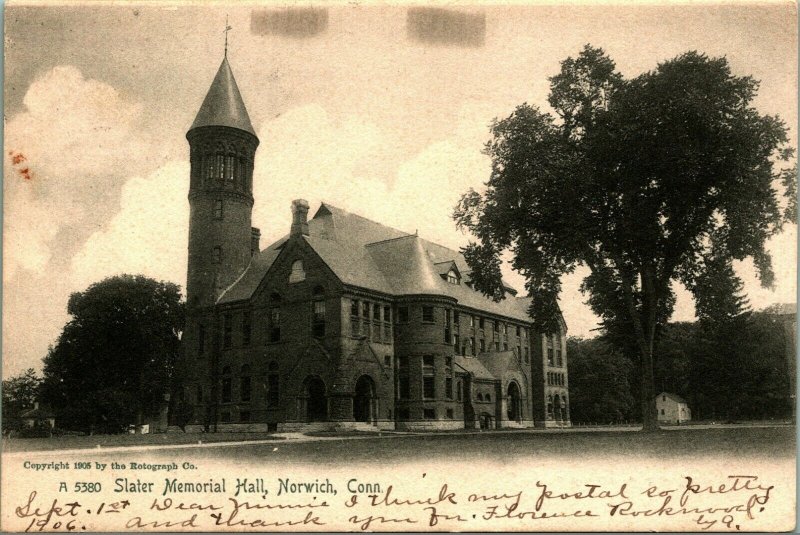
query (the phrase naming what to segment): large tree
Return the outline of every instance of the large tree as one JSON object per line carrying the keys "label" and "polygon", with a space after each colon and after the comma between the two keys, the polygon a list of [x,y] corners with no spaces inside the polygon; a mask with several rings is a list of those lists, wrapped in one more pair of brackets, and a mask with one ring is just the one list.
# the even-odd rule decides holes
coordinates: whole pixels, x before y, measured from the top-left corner
{"label": "large tree", "polygon": [[581,286],[612,340],[637,358],[641,376],[640,398],[645,431],[656,429],[653,352],[657,331],[670,317],[674,303],[673,282],[680,281],[700,300],[708,293],[700,290],[709,263],[752,257],[763,284],[772,284],[773,274],[765,243],[794,211],[794,205],[782,206],[781,195],[794,192],[794,173],[782,170],[780,162],[792,158],[784,123],[778,118],[760,113],[752,104],[759,84],[749,76],[733,76],[727,60],[689,52],[660,64],[653,70],[627,80],[617,72],[614,62],[601,50],[587,45],[577,58],[563,60],[560,73],[552,78],[549,102],[555,115],[523,103],[508,117],[493,123],[486,152],[492,159],[492,171],[484,193],[471,190],[463,196],[453,214],[459,226],[470,230],[478,239],[463,251],[476,276],[474,286],[498,299],[502,297],[499,256],[505,249],[513,252],[513,267],[526,277],[526,287],[533,300],[531,314],[535,323],[546,332],[554,327],[561,276],[586,265],[590,272]]}
{"label": "large tree", "polygon": [[65,326],[56,344],[44,359],[44,382],[42,386],[42,398],[56,410],[60,427],[103,432],[117,432],[149,415],[156,414],[164,402],[164,394],[169,392],[180,345],[180,335],[184,320],[184,310],[179,287],[173,283],[159,282],[142,276],[122,275],[109,278],[94,284],[84,291],[72,294],[68,303],[68,311],[72,318]]}

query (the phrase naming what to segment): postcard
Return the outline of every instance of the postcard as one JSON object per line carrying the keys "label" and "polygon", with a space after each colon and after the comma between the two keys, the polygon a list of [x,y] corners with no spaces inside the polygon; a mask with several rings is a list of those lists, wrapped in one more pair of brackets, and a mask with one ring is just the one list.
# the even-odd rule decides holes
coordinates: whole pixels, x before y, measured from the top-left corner
{"label": "postcard", "polygon": [[792,531],[796,520],[797,7],[791,2],[332,2],[12,2],[5,5],[4,93],[2,423],[0,526],[9,532],[436,531]]}

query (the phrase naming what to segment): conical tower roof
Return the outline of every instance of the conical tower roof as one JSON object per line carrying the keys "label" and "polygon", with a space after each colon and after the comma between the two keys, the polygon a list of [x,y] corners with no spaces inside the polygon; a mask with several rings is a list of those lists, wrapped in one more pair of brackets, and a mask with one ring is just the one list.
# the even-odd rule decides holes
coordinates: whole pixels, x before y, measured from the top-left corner
{"label": "conical tower roof", "polygon": [[222,126],[234,128],[245,131],[255,136],[254,130],[226,56],[222,62],[190,130],[206,126]]}

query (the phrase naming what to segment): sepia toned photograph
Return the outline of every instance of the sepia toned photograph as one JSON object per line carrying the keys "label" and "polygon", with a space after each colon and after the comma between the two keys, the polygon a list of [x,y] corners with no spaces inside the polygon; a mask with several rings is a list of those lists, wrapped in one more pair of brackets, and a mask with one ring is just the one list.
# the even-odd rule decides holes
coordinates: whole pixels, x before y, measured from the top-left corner
{"label": "sepia toned photograph", "polygon": [[441,531],[794,531],[796,524],[797,7],[793,2],[405,2],[278,3],[274,2],[10,2],[4,6],[4,94],[1,529],[8,532]]}

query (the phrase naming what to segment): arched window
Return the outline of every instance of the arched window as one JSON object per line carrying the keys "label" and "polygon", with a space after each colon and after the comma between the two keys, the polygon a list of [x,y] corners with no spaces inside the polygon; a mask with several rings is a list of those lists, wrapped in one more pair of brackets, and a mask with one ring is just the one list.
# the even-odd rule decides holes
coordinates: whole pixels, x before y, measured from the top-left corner
{"label": "arched window", "polygon": [[222,370],[222,403],[228,403],[232,401],[232,388],[231,369],[229,366],[225,366]]}
{"label": "arched window", "polygon": [[487,393],[485,396],[485,401],[487,402],[491,402],[491,398],[490,394]]}
{"label": "arched window", "polygon": [[290,283],[294,283],[299,282],[305,280],[306,275],[304,270],[302,258],[294,261],[292,265],[289,280]]}
{"label": "arched window", "polygon": [[268,371],[269,369],[267,388],[267,407],[278,407],[280,395],[279,392],[279,382],[278,365],[275,361],[269,364]]}
{"label": "arched window", "polygon": [[312,330],[313,336],[320,338],[325,336],[326,328],[326,303],[324,299],[324,289],[319,286],[314,288],[313,293],[314,299],[312,303]]}
{"label": "arched window", "polygon": [[251,398],[251,385],[250,366],[246,364],[241,367],[240,388],[240,397],[241,401],[245,402],[249,402]]}
{"label": "arched window", "polygon": [[215,173],[216,171],[215,178],[220,180],[224,179],[225,166],[224,157],[223,153],[217,153],[215,157]]}
{"label": "arched window", "polygon": [[482,393],[478,393],[477,396],[477,400],[482,402],[483,401],[483,397]]}
{"label": "arched window", "polygon": [[225,179],[230,182],[234,182],[234,155],[230,154],[226,156],[225,167]]}

